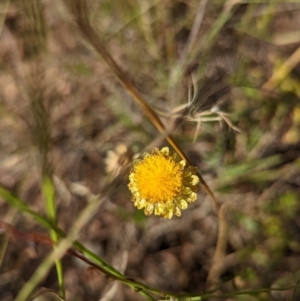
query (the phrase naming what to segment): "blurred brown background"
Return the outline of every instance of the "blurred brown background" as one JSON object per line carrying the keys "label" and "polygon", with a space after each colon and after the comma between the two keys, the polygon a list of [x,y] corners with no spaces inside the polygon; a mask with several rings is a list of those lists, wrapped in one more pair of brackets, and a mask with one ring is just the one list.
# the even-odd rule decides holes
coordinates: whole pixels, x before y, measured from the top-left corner
{"label": "blurred brown background", "polygon": [[[299,217],[300,91],[300,4],[281,1],[258,3],[251,1],[219,1],[173,0],[151,1],[142,0],[106,1],[88,1],[89,18],[111,54],[166,125],[178,120],[173,129],[175,138],[199,170],[222,204],[228,202],[227,215],[229,233],[220,293],[261,288],[287,287],[296,284],[300,277],[300,221]],[[41,189],[41,174],[45,172],[54,175],[59,227],[67,232],[91,195],[105,193],[107,200],[83,231],[78,240],[126,275],[163,291],[195,293],[203,291],[216,245],[218,221],[212,201],[201,191],[195,203],[179,217],[167,220],[153,216],[147,218],[133,206],[127,186],[128,165],[134,154],[166,145],[164,140],[124,90],[105,63],[80,34],[64,2],[60,0],[1,1],[0,46],[0,183],[41,214],[46,214]],[[7,241],[2,233],[0,244],[3,256],[0,271],[0,300],[12,301],[50,250],[48,246],[23,239]],[[140,295],[123,285],[112,282],[99,272],[95,272],[78,260],[67,254],[63,259],[67,300],[142,300]],[[0,198],[0,219],[27,233],[48,233],[29,216],[17,211]],[[299,296],[295,290],[231,297],[224,300],[298,300]],[[40,286],[58,291],[55,267]],[[189,93],[195,95],[193,103],[189,103]],[[42,294],[45,299],[59,296]],[[219,112],[229,113],[225,120]]]}

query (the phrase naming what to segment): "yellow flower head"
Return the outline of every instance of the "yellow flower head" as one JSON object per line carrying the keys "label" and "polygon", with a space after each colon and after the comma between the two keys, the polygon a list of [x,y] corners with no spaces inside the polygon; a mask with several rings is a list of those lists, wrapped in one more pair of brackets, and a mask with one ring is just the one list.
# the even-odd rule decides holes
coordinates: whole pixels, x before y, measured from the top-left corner
{"label": "yellow flower head", "polygon": [[173,214],[177,216],[181,216],[181,210],[186,209],[189,203],[193,202],[197,199],[197,194],[199,178],[196,174],[196,167],[190,166],[186,167],[186,161],[180,158],[177,153],[171,153],[168,147],[165,147],[160,150],[156,148],[152,154],[145,153],[142,159],[135,160],[129,178],[130,182],[128,186],[133,195],[132,200],[138,209],[144,208],[145,215],[153,214],[167,218],[172,218]]}

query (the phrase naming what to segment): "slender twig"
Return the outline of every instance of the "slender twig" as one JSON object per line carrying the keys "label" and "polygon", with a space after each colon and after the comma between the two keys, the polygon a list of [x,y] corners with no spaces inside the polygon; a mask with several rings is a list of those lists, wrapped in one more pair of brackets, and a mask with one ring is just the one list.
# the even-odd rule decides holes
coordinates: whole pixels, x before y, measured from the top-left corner
{"label": "slender twig", "polygon": [[203,0],[201,1],[200,1],[198,6],[196,16],[190,33],[188,39],[187,43],[181,54],[179,59],[180,65],[184,65],[187,58],[190,53],[191,50],[194,45],[199,31],[202,23],[206,7],[208,0]]}
{"label": "slender twig", "polygon": [[2,2],[0,8],[1,9],[0,16],[0,34],[2,33],[3,27],[5,21],[6,15],[8,11],[10,3],[10,0],[5,0],[3,1]]}
{"label": "slender twig", "polygon": [[275,89],[276,86],[287,77],[290,72],[299,64],[300,58],[300,48],[299,46],[296,50],[284,63],[277,71],[273,73],[271,77],[262,85],[262,89],[268,92],[270,92]]}
{"label": "slender twig", "polygon": [[218,219],[219,223],[218,228],[217,243],[215,251],[212,262],[211,268],[210,268],[206,282],[207,286],[208,289],[212,289],[218,284],[218,280],[221,274],[222,270],[223,263],[225,256],[227,241],[228,226],[226,216],[226,203],[223,203],[220,207],[218,211]]}

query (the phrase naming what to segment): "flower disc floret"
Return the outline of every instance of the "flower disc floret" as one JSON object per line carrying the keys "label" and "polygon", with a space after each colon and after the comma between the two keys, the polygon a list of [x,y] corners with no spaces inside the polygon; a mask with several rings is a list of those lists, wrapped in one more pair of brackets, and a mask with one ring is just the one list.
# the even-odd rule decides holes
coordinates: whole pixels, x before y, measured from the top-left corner
{"label": "flower disc floret", "polygon": [[181,159],[177,153],[171,153],[168,147],[165,147],[160,150],[156,148],[152,154],[144,153],[142,159],[135,160],[129,178],[130,182],[128,186],[132,194],[132,200],[138,209],[144,208],[145,215],[150,215],[153,213],[156,215],[171,218],[174,214],[180,217],[182,209],[186,209],[189,203],[194,202],[197,197],[197,191],[199,179],[196,174],[197,170],[192,166],[186,166],[186,161]]}

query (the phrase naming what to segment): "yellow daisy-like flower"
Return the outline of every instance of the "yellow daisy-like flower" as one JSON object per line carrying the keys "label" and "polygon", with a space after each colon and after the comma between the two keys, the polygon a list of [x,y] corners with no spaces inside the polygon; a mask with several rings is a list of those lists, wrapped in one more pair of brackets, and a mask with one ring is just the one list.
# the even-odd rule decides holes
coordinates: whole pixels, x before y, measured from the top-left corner
{"label": "yellow daisy-like flower", "polygon": [[128,186],[133,195],[132,200],[138,209],[144,208],[145,215],[153,214],[171,219],[174,213],[177,217],[181,215],[181,210],[186,209],[189,203],[194,202],[197,198],[197,193],[199,180],[196,167],[187,165],[186,161],[180,158],[178,154],[174,152],[170,152],[168,147],[165,147],[160,150],[156,148],[152,154],[145,153],[142,159],[134,160],[132,169],[129,178],[130,182]]}

